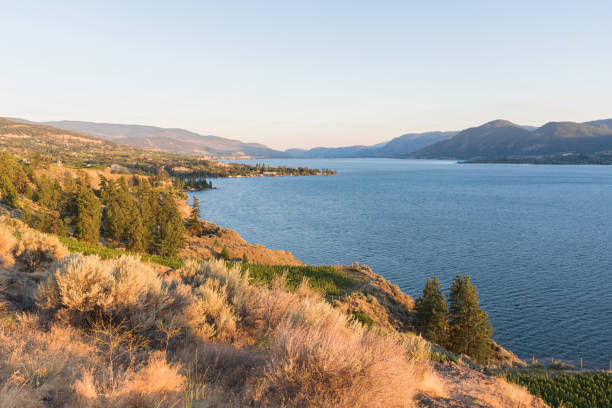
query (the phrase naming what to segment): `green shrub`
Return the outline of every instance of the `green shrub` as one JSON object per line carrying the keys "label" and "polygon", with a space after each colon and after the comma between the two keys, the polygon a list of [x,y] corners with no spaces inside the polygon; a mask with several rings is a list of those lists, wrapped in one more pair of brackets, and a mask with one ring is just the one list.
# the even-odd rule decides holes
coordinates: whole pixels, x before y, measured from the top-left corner
{"label": "green shrub", "polygon": [[448,353],[436,352],[435,351],[430,353],[430,360],[434,362],[441,363],[458,363],[458,359],[454,356],[447,354]]}
{"label": "green shrub", "polygon": [[350,315],[357,321],[361,323],[364,327],[370,328],[374,325],[374,320],[366,313],[360,310],[356,311],[349,311]]}
{"label": "green shrub", "polygon": [[244,268],[248,268],[251,280],[261,283],[269,284],[276,278],[285,274],[287,286],[291,289],[295,289],[301,284],[303,279],[307,279],[309,284],[312,289],[322,292],[327,295],[336,295],[341,293],[345,289],[349,288],[353,282],[344,271],[332,266],[316,266],[310,265],[300,266],[249,264]]}
{"label": "green shrub", "polygon": [[223,248],[220,255],[223,260],[227,261],[231,260],[231,255],[228,248],[227,247],[223,247]]}

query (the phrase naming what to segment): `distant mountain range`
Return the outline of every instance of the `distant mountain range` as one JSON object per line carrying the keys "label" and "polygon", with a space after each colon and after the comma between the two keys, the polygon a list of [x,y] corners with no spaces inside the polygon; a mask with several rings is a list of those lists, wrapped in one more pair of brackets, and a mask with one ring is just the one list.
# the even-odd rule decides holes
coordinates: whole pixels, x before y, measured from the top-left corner
{"label": "distant mountain range", "polygon": [[301,149],[290,149],[285,151],[289,156],[299,158],[359,158],[392,157],[404,157],[424,147],[442,140],[445,140],[455,135],[458,132],[428,132],[426,133],[413,133],[400,136],[389,141],[370,146],[356,145],[358,146],[331,148],[319,147],[307,150]]}
{"label": "distant mountain range", "polygon": [[417,158],[456,159],[472,160],[477,159],[510,158],[533,156],[545,156],[572,153],[593,153],[612,150],[612,119],[582,123],[568,122],[550,122],[534,130],[503,120],[496,120],[477,127],[469,128],[458,133],[452,138],[424,147],[410,156]]}
{"label": "distant mountain range", "polygon": [[[570,153],[587,154],[612,150],[612,118],[581,123],[569,122],[550,122],[540,127],[518,125],[505,120],[497,120],[461,131],[410,133],[395,138],[389,141],[370,146],[359,145],[346,147],[276,150],[257,143],[248,143],[216,136],[202,135],[182,129],[148,126],[72,121],[58,121],[38,123],[150,150],[222,158],[252,157],[257,158],[417,158],[479,160],[551,156]],[[33,124],[37,123],[21,119],[10,119],[16,121]]]}
{"label": "distant mountain range", "polygon": [[244,143],[240,141],[209,135],[202,135],[182,129],[174,128],[163,128],[152,126],[72,121],[33,122],[22,119],[12,118],[6,118],[14,121],[33,124],[42,124],[65,130],[77,132],[104,139],[149,150],[202,156],[235,157],[245,156],[250,157],[288,157],[284,152],[271,149],[261,144],[255,143]]}

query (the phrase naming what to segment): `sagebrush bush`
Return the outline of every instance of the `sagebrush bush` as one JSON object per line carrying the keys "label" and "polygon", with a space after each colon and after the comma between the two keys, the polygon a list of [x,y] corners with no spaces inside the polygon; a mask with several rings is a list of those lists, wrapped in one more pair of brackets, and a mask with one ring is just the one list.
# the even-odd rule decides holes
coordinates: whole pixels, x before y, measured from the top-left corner
{"label": "sagebrush bush", "polygon": [[47,309],[64,309],[81,313],[85,317],[91,317],[95,312],[130,322],[130,326],[145,331],[155,326],[158,316],[172,304],[165,282],[149,267],[133,257],[127,256],[103,262],[96,256],[73,255],[61,261],[52,276],[38,287],[37,301],[40,307]]}
{"label": "sagebrush bush", "polygon": [[402,345],[391,337],[385,337],[364,329],[362,325],[351,322],[346,315],[323,302],[312,302],[306,299],[300,307],[288,316],[276,330],[265,371],[265,378],[270,399],[289,406],[330,407],[409,407],[416,388],[413,364]]}
{"label": "sagebrush bush", "polygon": [[68,252],[64,245],[54,236],[34,231],[25,231],[18,241],[14,251],[16,261],[23,265],[28,272],[36,272],[48,266],[54,261],[62,258],[66,256]]}

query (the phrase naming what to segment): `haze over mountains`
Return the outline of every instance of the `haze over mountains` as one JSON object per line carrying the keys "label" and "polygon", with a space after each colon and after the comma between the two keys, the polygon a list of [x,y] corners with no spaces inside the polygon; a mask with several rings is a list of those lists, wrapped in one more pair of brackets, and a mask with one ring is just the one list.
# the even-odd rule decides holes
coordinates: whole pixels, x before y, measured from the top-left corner
{"label": "haze over mountains", "polygon": [[[235,158],[243,157],[264,158],[419,158],[471,160],[545,156],[572,153],[593,153],[612,150],[612,118],[581,123],[569,122],[550,122],[540,127],[523,126],[504,120],[497,120],[460,131],[413,133],[406,134],[385,142],[370,146],[359,145],[333,148],[321,147],[310,149],[289,149],[282,152],[257,143],[248,143],[216,136],[204,135],[178,128],[163,128],[151,126],[69,121],[41,122],[43,124],[149,150],[204,156]],[[19,119],[11,119],[27,123],[37,123]]]}

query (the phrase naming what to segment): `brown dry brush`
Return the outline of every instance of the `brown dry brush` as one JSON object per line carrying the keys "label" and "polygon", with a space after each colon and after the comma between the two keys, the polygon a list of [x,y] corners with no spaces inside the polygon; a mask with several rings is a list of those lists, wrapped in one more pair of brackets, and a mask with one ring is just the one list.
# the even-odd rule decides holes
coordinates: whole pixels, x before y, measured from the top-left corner
{"label": "brown dry brush", "polygon": [[[32,234],[26,241],[38,243],[29,246],[15,238],[1,254],[23,257],[27,251],[44,254],[39,262],[19,261],[0,272],[0,277],[38,275],[40,282],[35,292],[26,287],[32,280],[15,281],[11,288],[13,294],[21,291],[36,300],[27,312],[13,312],[14,319],[0,319],[0,387],[0,406],[107,407],[192,406],[381,407],[409,407],[426,378],[431,388],[433,374],[426,360],[429,353],[428,344],[405,336],[368,330],[328,303],[305,282],[295,291],[289,291],[281,276],[269,288],[251,285],[245,273],[218,260],[203,262],[188,261],[183,267],[162,276],[135,258],[126,256],[105,262],[95,256],[65,255],[65,249]],[[19,309],[18,296],[12,296],[13,311]]]}

